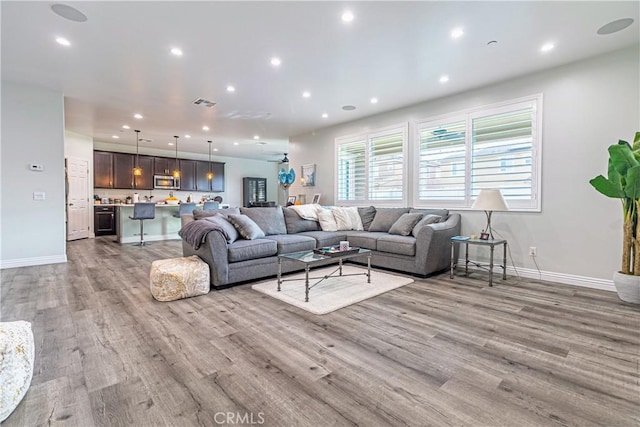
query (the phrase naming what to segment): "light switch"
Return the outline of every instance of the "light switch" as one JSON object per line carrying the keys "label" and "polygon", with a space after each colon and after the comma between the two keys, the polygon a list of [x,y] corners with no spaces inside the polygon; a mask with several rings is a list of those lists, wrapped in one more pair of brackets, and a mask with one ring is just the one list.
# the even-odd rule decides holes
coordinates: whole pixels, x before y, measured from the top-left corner
{"label": "light switch", "polygon": [[33,200],[35,200],[40,201],[45,200],[45,192],[33,192]]}

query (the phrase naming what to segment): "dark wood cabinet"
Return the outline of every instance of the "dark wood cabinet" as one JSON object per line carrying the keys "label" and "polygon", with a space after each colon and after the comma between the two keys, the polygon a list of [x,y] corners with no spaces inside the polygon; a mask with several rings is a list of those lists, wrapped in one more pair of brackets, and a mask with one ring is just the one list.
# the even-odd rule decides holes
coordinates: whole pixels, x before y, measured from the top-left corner
{"label": "dark wood cabinet", "polygon": [[[212,181],[212,185],[211,192],[225,192],[225,164],[218,162],[212,162],[212,169],[214,176]],[[266,193],[266,186],[265,188],[265,195]]]}
{"label": "dark wood cabinet", "polygon": [[173,171],[177,169],[177,163],[175,158],[155,157],[154,160],[154,175],[172,175]]}
{"label": "dark wood cabinet", "polygon": [[207,192],[211,191],[211,182],[208,178],[209,168],[209,162],[205,161],[196,161],[196,190],[201,191]]}
{"label": "dark wood cabinet", "polygon": [[133,177],[134,155],[126,153],[113,153],[113,188],[120,189],[134,189]]}
{"label": "dark wood cabinet", "polygon": [[113,177],[112,173],[113,167],[113,153],[110,152],[94,151],[94,187],[99,188],[113,188]]}
{"label": "dark wood cabinet", "polygon": [[251,207],[253,203],[258,202],[266,202],[267,198],[266,189],[266,178],[262,178],[245,177],[243,180],[243,207]]}
{"label": "dark wood cabinet", "polygon": [[111,206],[94,206],[94,233],[96,236],[107,235],[115,235],[117,231],[116,228],[115,211],[115,207]]}
{"label": "dark wood cabinet", "polygon": [[187,191],[192,191],[196,190],[196,161],[192,160],[184,160],[182,159],[179,161],[180,165],[181,176],[180,185],[180,190]]}
{"label": "dark wood cabinet", "polygon": [[142,176],[134,176],[134,183],[135,189],[145,190],[149,190],[153,189],[154,161],[154,157],[148,156],[139,156],[138,162],[138,166],[142,169]]}

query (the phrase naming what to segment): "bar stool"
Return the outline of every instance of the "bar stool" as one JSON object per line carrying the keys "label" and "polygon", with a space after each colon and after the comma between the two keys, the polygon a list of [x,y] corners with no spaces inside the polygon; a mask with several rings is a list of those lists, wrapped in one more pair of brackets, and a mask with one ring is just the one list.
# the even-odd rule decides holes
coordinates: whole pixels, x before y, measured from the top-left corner
{"label": "bar stool", "polygon": [[215,210],[219,209],[219,202],[215,201],[206,201],[205,203],[204,201],[203,209],[204,211],[209,210]]}
{"label": "bar stool", "polygon": [[140,220],[140,242],[135,244],[137,246],[145,246],[143,222],[148,219],[155,219],[155,210],[156,206],[155,203],[134,203],[133,216],[129,216],[129,219],[136,220]]}
{"label": "bar stool", "polygon": [[189,214],[189,215],[194,213],[193,212],[196,208],[196,203],[181,203],[179,206],[179,212],[173,215],[173,217],[177,218],[181,218],[182,215]]}

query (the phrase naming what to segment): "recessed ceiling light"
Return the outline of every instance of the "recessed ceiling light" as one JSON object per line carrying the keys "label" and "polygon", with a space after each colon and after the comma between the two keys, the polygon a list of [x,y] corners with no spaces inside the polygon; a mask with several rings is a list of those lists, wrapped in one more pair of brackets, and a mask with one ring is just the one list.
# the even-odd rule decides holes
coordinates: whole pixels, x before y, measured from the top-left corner
{"label": "recessed ceiling light", "polygon": [[125,124],[125,125],[122,126],[123,129],[130,129],[130,126],[129,126]]}
{"label": "recessed ceiling light", "polygon": [[119,136],[115,135],[112,135],[112,138],[115,139],[119,139]]}
{"label": "recessed ceiling light", "polygon": [[182,56],[183,54],[182,50],[179,48],[175,47],[170,50],[170,51],[173,55],[178,56]]}
{"label": "recessed ceiling light", "polygon": [[608,23],[601,27],[597,30],[597,34],[602,35],[606,35],[614,33],[622,30],[630,26],[634,21],[632,18],[622,18],[624,19],[619,19]]}
{"label": "recessed ceiling light", "polygon": [[322,118],[328,118],[328,114],[327,113],[323,113],[322,116]]}
{"label": "recessed ceiling light", "polygon": [[342,107],[343,110],[348,111],[352,111],[356,109],[356,107],[352,105],[346,105]]}
{"label": "recessed ceiling light", "polygon": [[213,151],[216,152],[218,151],[218,148],[213,148]]}
{"label": "recessed ceiling light", "polygon": [[449,81],[449,77],[448,75],[444,75],[440,77],[439,82],[441,83],[445,83]]}
{"label": "recessed ceiling light", "polygon": [[238,142],[234,142],[233,145],[236,146],[240,144]]}
{"label": "recessed ceiling light", "polygon": [[348,10],[344,11],[341,17],[342,21],[345,22],[352,22],[354,18],[354,16],[352,12]]}
{"label": "recessed ceiling light", "polygon": [[83,13],[76,9],[70,6],[63,4],[55,4],[51,6],[52,11],[58,15],[66,19],[76,22],[83,22],[87,21],[87,17]]}
{"label": "recessed ceiling light", "polygon": [[70,46],[71,44],[69,40],[65,38],[61,37],[58,37],[55,39],[58,44],[65,46]]}
{"label": "recessed ceiling light", "polygon": [[281,65],[281,61],[280,58],[276,57],[272,57],[270,61],[271,65],[276,67]]}
{"label": "recessed ceiling light", "polygon": [[374,104],[378,103],[378,99],[375,97],[374,97],[370,99],[370,103]]}
{"label": "recessed ceiling light", "polygon": [[205,125],[205,126],[202,127],[202,130],[205,131],[209,131],[210,129],[209,127]]}
{"label": "recessed ceiling light", "polygon": [[168,144],[169,146],[173,146],[175,144],[173,142],[169,142]]}
{"label": "recessed ceiling light", "polygon": [[310,92],[306,91],[305,90],[302,94],[303,97],[306,98],[310,98],[311,94]]}
{"label": "recessed ceiling light", "polygon": [[191,138],[191,135],[187,134],[183,136],[188,139],[189,138]]}
{"label": "recessed ceiling light", "polygon": [[141,119],[144,117],[141,114],[137,113],[132,116],[137,119]]}
{"label": "recessed ceiling light", "polygon": [[254,135],[253,138],[254,140],[258,140],[260,138],[259,135]]}
{"label": "recessed ceiling light", "polygon": [[459,38],[464,35],[464,31],[463,28],[459,27],[452,30],[451,35],[452,38],[455,39]]}
{"label": "recessed ceiling light", "polygon": [[552,43],[547,43],[543,45],[540,50],[544,53],[551,51],[556,46]]}
{"label": "recessed ceiling light", "polygon": [[227,86],[226,90],[229,92],[235,92],[235,87],[230,85],[228,86]]}

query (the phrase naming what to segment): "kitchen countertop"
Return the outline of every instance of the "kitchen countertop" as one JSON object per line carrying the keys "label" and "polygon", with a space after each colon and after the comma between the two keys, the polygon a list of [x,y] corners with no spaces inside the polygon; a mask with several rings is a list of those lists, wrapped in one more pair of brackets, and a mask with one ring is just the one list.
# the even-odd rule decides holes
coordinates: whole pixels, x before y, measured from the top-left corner
{"label": "kitchen countertop", "polygon": [[[134,205],[133,203],[129,204],[122,203],[120,204],[112,203],[114,204],[94,204],[94,206],[98,206],[119,207],[133,207]],[[180,205],[174,205],[162,203],[156,203],[156,207],[177,207]],[[202,204],[196,204],[196,206],[202,206]]]}

